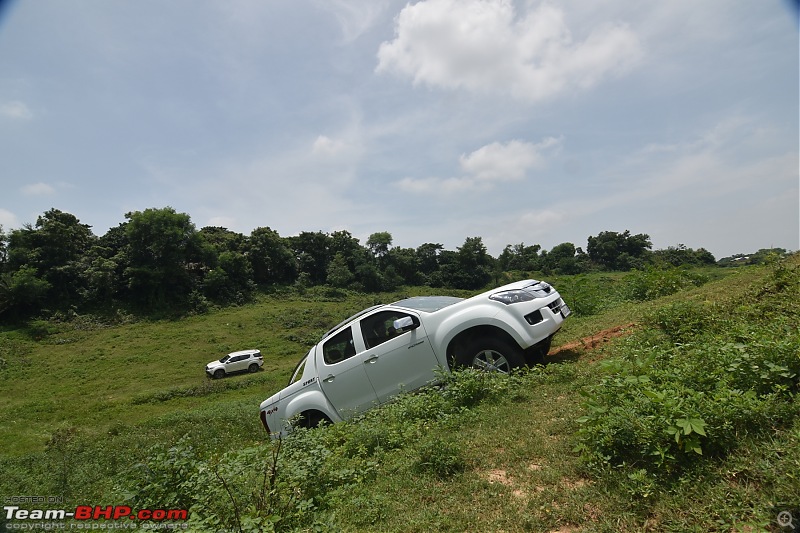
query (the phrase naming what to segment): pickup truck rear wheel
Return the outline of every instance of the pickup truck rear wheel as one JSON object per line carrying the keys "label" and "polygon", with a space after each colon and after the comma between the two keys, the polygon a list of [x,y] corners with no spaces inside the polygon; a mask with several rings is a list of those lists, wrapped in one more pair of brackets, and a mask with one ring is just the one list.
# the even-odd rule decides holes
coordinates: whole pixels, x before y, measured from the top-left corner
{"label": "pickup truck rear wheel", "polygon": [[301,414],[298,426],[313,429],[325,424],[332,424],[331,420],[324,414],[317,411],[309,411]]}
{"label": "pickup truck rear wheel", "polygon": [[456,361],[459,366],[468,366],[482,370],[509,373],[512,369],[524,366],[524,359],[520,349],[500,339],[488,338],[482,338],[467,346],[465,350],[457,357]]}

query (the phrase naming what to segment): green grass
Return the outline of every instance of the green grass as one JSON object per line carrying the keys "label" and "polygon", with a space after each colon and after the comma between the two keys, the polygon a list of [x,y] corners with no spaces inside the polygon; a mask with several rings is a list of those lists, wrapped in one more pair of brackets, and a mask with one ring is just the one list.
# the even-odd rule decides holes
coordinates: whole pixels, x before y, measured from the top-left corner
{"label": "green grass", "polygon": [[[638,323],[635,333],[609,342],[590,352],[580,348],[559,353],[547,366],[511,378],[470,373],[454,377],[447,388],[409,395],[354,422],[292,435],[279,449],[267,440],[257,416],[258,403],[284,385],[295,363],[326,328],[366,306],[400,298],[408,294],[362,295],[316,289],[301,295],[290,292],[263,296],[254,304],[179,320],[98,325],[83,317],[60,323],[0,332],[0,394],[6,407],[0,414],[0,495],[38,494],[61,495],[74,504],[125,504],[156,507],[189,506],[196,530],[220,528],[400,531],[723,531],[769,528],[781,505],[800,506],[791,499],[800,493],[800,424],[790,377],[773,417],[753,432],[742,431],[703,458],[677,455],[668,472],[631,454],[605,460],[588,452],[597,444],[578,419],[588,413],[585,393],[611,398],[601,387],[621,383],[631,395],[631,413],[643,405],[620,372],[649,354],[678,354],[688,366],[662,368],[652,378],[666,380],[675,373],[704,369],[691,359],[726,355],[712,347],[742,341],[769,354],[798,335],[800,303],[797,294],[798,255],[784,266],[704,271],[706,283],[648,301],[632,301],[625,296],[633,281],[625,274],[549,278],[576,311],[556,338],[554,348],[617,325]],[[231,350],[259,347],[265,355],[264,371],[209,382],[202,369],[206,362]],[[219,480],[224,478],[236,495],[240,522]],[[616,427],[617,419],[598,419],[598,427]],[[712,309],[714,320],[699,319],[698,310]],[[429,289],[411,289],[408,295],[438,293]],[[277,452],[276,477],[266,484]],[[651,272],[654,285],[666,278]]]}

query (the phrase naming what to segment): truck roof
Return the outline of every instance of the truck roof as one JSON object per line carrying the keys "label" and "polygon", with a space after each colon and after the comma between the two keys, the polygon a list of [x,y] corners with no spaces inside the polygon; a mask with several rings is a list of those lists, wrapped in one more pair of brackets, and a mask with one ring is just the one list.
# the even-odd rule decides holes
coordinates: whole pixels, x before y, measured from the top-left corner
{"label": "truck roof", "polygon": [[395,302],[390,305],[397,307],[401,307],[418,311],[427,312],[434,312],[464,300],[462,298],[447,296],[421,296],[419,297],[412,297]]}

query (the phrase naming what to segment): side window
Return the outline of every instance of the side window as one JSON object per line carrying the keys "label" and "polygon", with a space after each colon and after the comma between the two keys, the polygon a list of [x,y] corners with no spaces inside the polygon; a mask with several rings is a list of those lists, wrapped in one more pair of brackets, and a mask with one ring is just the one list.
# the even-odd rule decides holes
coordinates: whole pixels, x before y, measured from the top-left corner
{"label": "side window", "polygon": [[360,322],[362,333],[367,349],[375,347],[397,336],[398,334],[393,325],[394,321],[400,318],[410,316],[409,314],[396,311],[383,311],[365,318]]}
{"label": "side window", "polygon": [[353,341],[352,329],[348,327],[324,343],[323,348],[323,358],[325,363],[329,365],[338,363],[355,355],[356,353]]}
{"label": "side window", "polygon": [[230,358],[228,362],[231,363],[237,362],[241,360],[242,358],[242,356],[234,356]]}

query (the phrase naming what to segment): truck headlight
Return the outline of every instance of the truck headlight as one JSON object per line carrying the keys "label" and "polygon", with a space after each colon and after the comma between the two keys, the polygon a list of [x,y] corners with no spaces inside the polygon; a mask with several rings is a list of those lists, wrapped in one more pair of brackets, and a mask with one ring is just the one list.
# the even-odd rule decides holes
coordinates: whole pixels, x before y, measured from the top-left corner
{"label": "truck headlight", "polygon": [[493,294],[489,298],[492,300],[498,301],[507,305],[534,300],[537,296],[529,290],[518,289],[514,290],[505,291]]}

